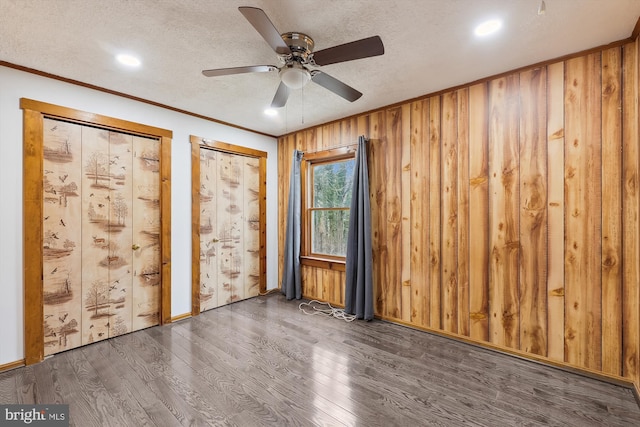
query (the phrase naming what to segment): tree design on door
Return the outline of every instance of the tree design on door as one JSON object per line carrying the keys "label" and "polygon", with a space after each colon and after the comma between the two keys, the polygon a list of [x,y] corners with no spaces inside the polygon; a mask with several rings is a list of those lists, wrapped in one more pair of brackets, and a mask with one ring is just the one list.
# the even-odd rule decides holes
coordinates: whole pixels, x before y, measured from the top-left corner
{"label": "tree design on door", "polygon": [[43,257],[44,335],[46,355],[154,325],[159,324],[160,276],[159,141],[87,126],[44,118],[43,198]]}
{"label": "tree design on door", "polygon": [[259,289],[259,236],[259,158],[221,152],[201,147],[200,152],[200,291],[201,311],[258,295]]}

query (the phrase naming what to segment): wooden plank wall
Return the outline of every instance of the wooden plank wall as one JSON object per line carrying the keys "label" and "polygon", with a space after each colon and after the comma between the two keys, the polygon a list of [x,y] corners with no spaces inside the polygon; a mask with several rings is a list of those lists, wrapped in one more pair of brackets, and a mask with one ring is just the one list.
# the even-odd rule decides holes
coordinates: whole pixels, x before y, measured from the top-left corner
{"label": "wooden plank wall", "polygon": [[[639,192],[640,150],[638,134],[639,45],[637,41],[528,70],[511,73],[495,79],[287,135],[279,139],[279,204],[281,251],[292,149],[312,151],[354,143],[360,133],[370,137],[369,165],[372,209],[372,234],[374,265],[375,313],[382,318],[444,332],[470,340],[531,355],[535,359],[562,363],[611,376],[631,379],[640,387],[639,355],[640,345],[640,207]],[[303,265],[303,295],[339,304],[343,303],[344,273]]]}

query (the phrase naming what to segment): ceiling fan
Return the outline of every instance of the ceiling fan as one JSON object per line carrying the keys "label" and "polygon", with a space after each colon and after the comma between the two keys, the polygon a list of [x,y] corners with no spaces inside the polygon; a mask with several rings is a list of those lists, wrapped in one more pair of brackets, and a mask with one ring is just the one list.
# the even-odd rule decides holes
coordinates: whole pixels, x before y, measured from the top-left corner
{"label": "ceiling fan", "polygon": [[285,105],[292,89],[299,89],[311,81],[352,102],[360,98],[362,93],[344,83],[317,69],[316,67],[342,62],[381,55],[385,52],[380,36],[374,36],[314,52],[314,42],[312,38],[305,34],[297,32],[288,32],[280,34],[263,10],[255,7],[239,7],[239,10],[277,54],[282,65],[280,67],[273,65],[259,65],[206,70],[201,71],[203,75],[209,77],[256,72],[269,72],[278,70],[281,81],[271,104],[271,108],[279,108]]}

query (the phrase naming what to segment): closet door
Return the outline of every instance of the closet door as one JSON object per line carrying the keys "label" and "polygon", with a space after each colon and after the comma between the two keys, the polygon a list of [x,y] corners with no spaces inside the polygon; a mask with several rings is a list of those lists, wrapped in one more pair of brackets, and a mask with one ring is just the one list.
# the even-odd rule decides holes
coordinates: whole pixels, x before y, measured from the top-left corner
{"label": "closet door", "polygon": [[260,269],[260,217],[259,194],[259,175],[260,167],[258,158],[250,157],[246,157],[242,159],[244,191],[243,192],[243,227],[242,231],[243,253],[243,269],[242,282],[244,286],[244,292],[245,298],[253,297],[259,295]]}
{"label": "closet door", "polygon": [[[43,219],[32,218],[33,222],[42,220],[43,228],[43,301],[44,335],[44,354],[48,355],[79,346],[83,342],[80,328],[82,317],[82,231],[81,227],[82,217],[81,185],[83,180],[81,150],[82,127],[76,124],[44,119],[43,124]],[[41,307],[31,307],[37,310]]]}
{"label": "closet door", "polygon": [[217,224],[217,193],[218,169],[217,165],[218,155],[216,151],[205,149],[200,149],[200,190],[199,194],[200,202],[200,269],[200,310],[204,311],[218,306],[218,248],[219,238],[214,235],[213,224]]}
{"label": "closet door", "polygon": [[47,355],[154,325],[159,324],[160,292],[160,215],[159,140],[49,119],[45,119],[44,143],[43,267],[48,274],[43,278],[45,349]]}
{"label": "closet door", "polygon": [[108,222],[104,230],[108,233],[108,247],[97,265],[107,272],[107,284],[108,306],[105,311],[108,315],[103,323],[106,328],[106,337],[112,337],[132,331],[132,309],[133,276],[132,272],[133,258],[133,211],[132,207],[134,179],[133,174],[133,136],[116,132],[108,131],[108,187],[106,194],[105,206],[108,211]]}
{"label": "closet door", "polygon": [[216,221],[213,225],[213,234],[217,237],[216,248],[218,255],[217,284],[218,282],[217,307],[242,299],[243,296],[239,294],[236,282],[242,268],[240,253],[241,248],[239,219],[240,214],[237,202],[238,193],[242,191],[240,175],[237,165],[236,155],[219,152],[217,166],[217,181],[216,204],[217,210]]}
{"label": "closet door", "polygon": [[259,158],[200,148],[200,310],[203,311],[257,295],[259,290],[260,266],[259,251],[260,245],[259,206],[258,200],[259,188]]}
{"label": "closet door", "polygon": [[160,298],[161,272],[160,229],[161,222],[160,209],[160,162],[159,141],[152,139],[134,136],[132,165],[133,175],[133,195],[132,202],[133,211],[132,240],[133,257],[132,262],[133,276],[132,303],[132,329],[137,330],[159,324],[160,318]]}
{"label": "closet door", "polygon": [[112,221],[111,196],[115,197],[111,191],[112,181],[110,175],[110,156],[109,131],[101,129],[83,126],[82,131],[82,158],[81,169],[83,173],[82,186],[82,220],[80,225],[82,232],[82,321],[81,325],[82,335],[82,345],[105,339],[109,336],[110,317],[113,309],[110,299],[110,269],[120,267],[124,258],[117,240],[112,241],[112,235],[116,230],[111,228]]}

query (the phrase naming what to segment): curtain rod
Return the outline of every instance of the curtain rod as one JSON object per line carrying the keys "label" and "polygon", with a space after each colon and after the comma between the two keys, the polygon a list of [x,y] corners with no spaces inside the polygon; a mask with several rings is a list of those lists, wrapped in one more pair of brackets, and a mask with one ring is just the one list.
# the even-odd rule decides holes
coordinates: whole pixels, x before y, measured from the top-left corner
{"label": "curtain rod", "polygon": [[[339,145],[328,147],[313,151],[307,151],[299,150],[304,154],[314,154],[320,152],[333,150],[343,148],[350,149],[348,148],[353,148],[357,147],[358,143],[354,143],[345,145]],[[369,138],[365,137],[365,141],[368,142],[370,141]]]}

